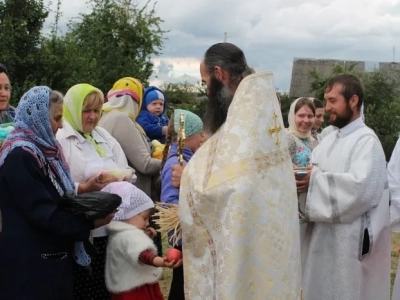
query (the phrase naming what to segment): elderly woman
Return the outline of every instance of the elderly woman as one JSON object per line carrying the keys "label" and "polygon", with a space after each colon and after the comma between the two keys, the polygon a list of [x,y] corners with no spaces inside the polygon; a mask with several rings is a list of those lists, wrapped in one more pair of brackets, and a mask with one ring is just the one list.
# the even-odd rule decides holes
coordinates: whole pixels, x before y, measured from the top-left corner
{"label": "elderly woman", "polygon": [[3,218],[3,226],[0,235],[0,291],[2,299],[39,299],[43,300],[64,299],[73,299],[73,259],[70,255],[75,241],[85,241],[89,236],[90,230],[107,224],[114,215],[108,216],[105,220],[90,221],[81,219],[59,208],[58,202],[62,196],[75,188],[61,149],[54,135],[62,125],[63,99],[61,94],[46,87],[34,87],[21,98],[17,114],[14,121],[15,129],[7,138],[0,153],[0,207]]}
{"label": "elderly woman", "polygon": [[12,122],[15,116],[15,109],[9,105],[10,100],[11,96],[11,86],[8,73],[6,67],[2,64],[0,64],[0,124]]}
{"label": "elderly woman", "polygon": [[[118,142],[104,129],[97,126],[102,108],[104,99],[103,93],[98,89],[88,84],[77,84],[69,89],[64,100],[63,128],[58,131],[57,136],[71,170],[71,175],[77,189],[77,193],[102,190],[111,181],[117,179],[106,175],[112,170],[114,175],[117,170],[132,172],[126,179],[131,180],[133,170],[129,167],[124,153]],[[104,274],[106,249],[108,237],[107,231],[103,227],[92,231],[93,242],[98,252],[97,256],[91,258],[91,274],[81,267],[76,273],[75,284],[75,299],[94,299],[99,300],[111,298],[105,286]]]}
{"label": "elderly woman", "polygon": [[[151,157],[151,144],[142,127],[135,121],[140,111],[142,105],[143,89],[142,84],[137,79],[129,77],[125,77],[116,82],[108,94],[108,101],[103,107],[103,114],[100,120],[99,124],[107,130],[120,144],[125,154],[130,165],[136,170],[137,178],[136,186],[145,192],[148,196],[154,200],[155,194],[154,184],[160,173],[161,160],[157,159]],[[155,241],[158,248],[159,255],[161,255],[161,241],[159,233]]]}

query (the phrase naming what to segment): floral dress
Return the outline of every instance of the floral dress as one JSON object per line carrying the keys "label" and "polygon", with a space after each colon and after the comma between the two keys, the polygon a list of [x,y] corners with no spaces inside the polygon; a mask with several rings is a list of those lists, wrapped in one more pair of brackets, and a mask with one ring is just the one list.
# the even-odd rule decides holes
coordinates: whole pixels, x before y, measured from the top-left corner
{"label": "floral dress", "polygon": [[309,139],[302,139],[295,136],[291,134],[288,134],[289,144],[289,150],[292,161],[292,163],[298,167],[306,167],[310,164],[311,156],[312,152],[317,145],[318,145],[318,141],[314,139],[310,142]]}

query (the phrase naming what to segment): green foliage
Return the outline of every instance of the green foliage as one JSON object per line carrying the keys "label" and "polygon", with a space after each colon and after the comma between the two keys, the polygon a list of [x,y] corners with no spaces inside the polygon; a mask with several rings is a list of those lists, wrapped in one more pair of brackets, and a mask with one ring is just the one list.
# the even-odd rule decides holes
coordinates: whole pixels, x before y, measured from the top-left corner
{"label": "green foliage", "polygon": [[206,97],[203,88],[195,85],[190,84],[186,82],[187,83],[182,83],[174,84],[172,83],[166,84],[161,87],[166,95],[168,108],[167,111],[168,116],[172,115],[174,109],[178,108],[188,110],[196,114],[200,117],[203,117],[206,109]]}
{"label": "green foliage", "polygon": [[[366,124],[375,131],[381,142],[384,149],[387,161],[389,160],[394,147],[400,132],[400,125],[399,121],[400,111],[400,99],[398,95],[398,91],[394,81],[388,72],[377,70],[370,72],[358,72],[354,70],[354,65],[346,68],[338,65],[332,69],[332,75],[347,73],[356,75],[363,81],[366,93],[365,109],[364,111]],[[316,98],[323,99],[324,92],[323,88],[329,78],[320,75],[314,69],[309,73],[312,80],[311,87],[311,91],[315,93]]]}
{"label": "green foliage", "polygon": [[61,91],[65,93],[70,87],[78,83],[89,83],[106,92],[110,89],[115,81],[122,77],[128,76],[137,78],[146,84],[153,71],[153,65],[150,58],[159,54],[162,48],[164,31],[160,28],[163,22],[156,14],[155,5],[151,5],[147,1],[142,7],[127,0],[90,0],[92,11],[86,14],[80,14],[78,18],[70,21],[68,33],[57,37],[57,28],[61,14],[60,9],[60,0],[57,3],[56,17],[51,29],[51,35],[47,36],[42,33],[43,25],[49,11],[44,5],[42,0],[6,0],[0,2],[0,50],[0,62],[5,63],[10,72],[10,79],[13,87],[12,94],[12,104],[16,104],[24,92],[34,85],[42,84]]}
{"label": "green foliage", "polygon": [[150,60],[151,56],[159,54],[162,47],[162,36],[165,32],[160,27],[162,20],[156,16],[155,6],[149,8],[149,1],[142,8],[126,0],[117,1],[107,0],[91,0],[92,6],[92,12],[81,16],[80,20],[71,23],[68,36],[76,46],[76,54],[88,61],[95,59],[91,64],[92,68],[88,70],[89,65],[85,64],[76,65],[77,74],[88,71],[92,74],[96,74],[93,84],[103,90],[108,91],[114,82],[125,76],[139,78],[145,85],[153,70],[153,65]]}
{"label": "green foliage", "polygon": [[13,95],[11,103],[15,105],[20,96],[30,87],[40,82],[40,64],[38,64],[38,57],[40,57],[41,31],[44,22],[48,15],[48,10],[44,5],[43,1],[31,0],[21,1],[5,0],[0,2],[0,62],[6,64],[12,79],[13,91]]}
{"label": "green foliage", "polygon": [[281,108],[282,116],[285,128],[288,128],[289,124],[288,123],[288,116],[290,108],[290,106],[294,99],[291,97],[286,93],[280,93],[281,104]]}

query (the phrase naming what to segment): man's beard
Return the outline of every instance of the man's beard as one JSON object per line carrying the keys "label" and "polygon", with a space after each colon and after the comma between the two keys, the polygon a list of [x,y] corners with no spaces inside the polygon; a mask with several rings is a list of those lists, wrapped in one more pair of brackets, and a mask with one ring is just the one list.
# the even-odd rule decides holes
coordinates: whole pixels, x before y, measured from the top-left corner
{"label": "man's beard", "polygon": [[204,118],[205,126],[212,135],[225,123],[227,116],[228,110],[234,96],[230,89],[227,87],[220,81],[215,78],[212,78],[210,83],[207,103],[207,107]]}
{"label": "man's beard", "polygon": [[340,129],[344,127],[350,123],[354,113],[353,112],[349,104],[347,104],[346,107],[344,114],[340,115],[336,114],[336,118],[328,123]]}

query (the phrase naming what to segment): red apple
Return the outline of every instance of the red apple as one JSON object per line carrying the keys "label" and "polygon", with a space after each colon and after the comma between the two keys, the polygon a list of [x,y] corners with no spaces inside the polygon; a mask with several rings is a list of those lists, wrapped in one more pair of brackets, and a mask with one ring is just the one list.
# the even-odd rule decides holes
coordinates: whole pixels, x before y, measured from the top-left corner
{"label": "red apple", "polygon": [[181,259],[182,259],[182,252],[174,248],[172,248],[168,250],[166,254],[166,258],[168,262],[174,261],[177,262]]}

